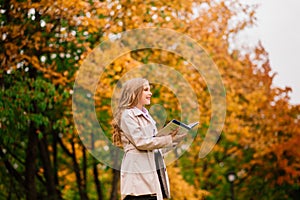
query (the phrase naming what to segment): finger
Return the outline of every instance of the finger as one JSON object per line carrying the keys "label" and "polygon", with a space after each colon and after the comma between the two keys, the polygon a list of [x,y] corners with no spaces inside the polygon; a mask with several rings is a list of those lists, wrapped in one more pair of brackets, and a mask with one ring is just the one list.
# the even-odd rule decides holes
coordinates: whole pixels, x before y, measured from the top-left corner
{"label": "finger", "polygon": [[186,132],[185,134],[176,135],[174,138],[176,141],[180,141],[186,137],[187,136]]}

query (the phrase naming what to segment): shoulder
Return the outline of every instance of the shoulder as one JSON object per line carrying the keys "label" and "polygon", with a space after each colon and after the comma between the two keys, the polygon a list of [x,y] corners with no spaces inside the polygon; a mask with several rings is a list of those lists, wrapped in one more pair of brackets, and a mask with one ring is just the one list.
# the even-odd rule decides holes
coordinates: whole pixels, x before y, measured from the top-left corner
{"label": "shoulder", "polygon": [[121,117],[120,125],[122,129],[126,130],[126,128],[130,128],[131,129],[139,124],[138,119],[138,117],[136,117],[133,109],[127,109],[123,110]]}
{"label": "shoulder", "polygon": [[131,108],[123,110],[121,117],[121,121],[125,121],[135,119],[136,117],[135,113],[133,108]]}
{"label": "shoulder", "polygon": [[122,114],[122,118],[125,117],[133,117],[133,118],[143,115],[142,111],[135,107],[133,108],[129,108],[124,110]]}
{"label": "shoulder", "polygon": [[130,116],[130,117],[134,117],[134,113],[132,108],[128,109],[123,110],[122,114],[122,118]]}

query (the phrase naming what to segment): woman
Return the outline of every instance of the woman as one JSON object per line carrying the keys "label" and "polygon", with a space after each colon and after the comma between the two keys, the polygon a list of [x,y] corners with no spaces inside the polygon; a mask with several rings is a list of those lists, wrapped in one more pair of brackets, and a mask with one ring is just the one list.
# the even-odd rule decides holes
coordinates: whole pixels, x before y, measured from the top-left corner
{"label": "woman", "polygon": [[[164,198],[170,198],[170,191],[168,178],[164,163],[159,150],[161,148],[170,146],[174,143],[182,139],[174,136],[177,134],[177,130],[172,132],[169,136],[155,137],[157,131],[155,122],[149,114],[147,110],[144,106],[150,104],[151,94],[149,82],[145,79],[141,78],[136,78],[128,81],[124,84],[122,88],[118,106],[115,113],[114,123],[113,124],[114,128],[113,141],[115,145],[123,147],[125,153],[122,161],[121,170],[121,198],[125,200],[134,200],[138,199],[149,200],[161,200]],[[159,163],[154,161],[160,161],[163,165],[163,169],[159,170],[156,167]]]}

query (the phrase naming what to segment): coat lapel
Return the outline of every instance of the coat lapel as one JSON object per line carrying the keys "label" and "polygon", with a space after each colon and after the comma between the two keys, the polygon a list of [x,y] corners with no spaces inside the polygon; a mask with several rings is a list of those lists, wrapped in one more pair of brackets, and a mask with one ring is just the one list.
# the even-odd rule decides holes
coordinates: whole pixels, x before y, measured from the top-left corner
{"label": "coat lapel", "polygon": [[143,107],[143,111],[139,109],[136,107],[134,107],[133,110],[134,115],[137,117],[137,116],[141,116],[155,126],[156,124],[156,123],[150,115],[147,109]]}

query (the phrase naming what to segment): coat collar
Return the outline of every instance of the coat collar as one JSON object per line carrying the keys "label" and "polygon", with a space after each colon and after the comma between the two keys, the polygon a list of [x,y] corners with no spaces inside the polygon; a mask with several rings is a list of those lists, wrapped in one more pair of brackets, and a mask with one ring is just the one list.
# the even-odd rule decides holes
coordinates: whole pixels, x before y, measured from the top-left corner
{"label": "coat collar", "polygon": [[147,118],[146,116],[149,115],[148,112],[148,110],[147,109],[143,107],[143,109],[142,107],[143,111],[139,109],[136,107],[132,108],[133,110],[134,116],[138,116],[143,115]]}
{"label": "coat collar", "polygon": [[153,124],[155,125],[156,123],[152,118],[149,113],[147,109],[145,107],[141,108],[144,110],[141,110],[136,107],[135,107],[133,108],[132,109],[133,113],[135,117],[140,116],[142,115],[145,119],[149,121]]}

